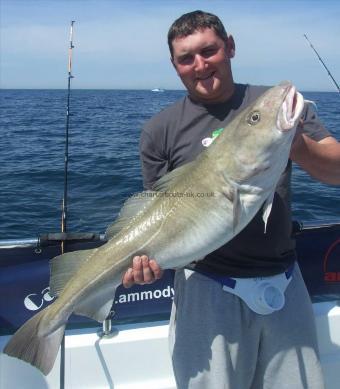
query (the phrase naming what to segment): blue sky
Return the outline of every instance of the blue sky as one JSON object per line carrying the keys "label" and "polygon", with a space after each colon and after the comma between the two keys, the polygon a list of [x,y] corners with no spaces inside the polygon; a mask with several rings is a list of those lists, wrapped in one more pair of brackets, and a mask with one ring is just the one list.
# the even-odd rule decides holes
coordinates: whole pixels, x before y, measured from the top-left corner
{"label": "blue sky", "polygon": [[65,88],[67,83],[67,63],[70,21],[75,19],[74,34],[73,71],[73,88],[124,89],[149,89],[155,87],[170,89],[181,89],[182,85],[170,63],[166,39],[168,29],[172,22],[183,13],[197,9],[201,9],[217,14],[225,25],[227,32],[232,34],[236,42],[236,56],[232,62],[235,81],[256,84],[275,84],[286,78],[295,83],[300,90],[331,91],[336,90],[329,77],[302,35],[306,33],[338,82],[340,82],[340,52],[339,48],[340,26],[340,1],[329,1],[276,0],[249,1],[207,0],[203,1],[187,0],[124,0],[1,0],[1,88]]}

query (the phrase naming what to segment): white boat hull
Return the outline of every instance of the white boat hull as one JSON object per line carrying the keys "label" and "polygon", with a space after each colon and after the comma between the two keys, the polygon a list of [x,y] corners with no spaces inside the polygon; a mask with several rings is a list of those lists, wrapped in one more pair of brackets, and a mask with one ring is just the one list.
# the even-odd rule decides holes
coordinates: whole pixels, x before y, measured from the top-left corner
{"label": "white boat hull", "polygon": [[[113,328],[113,335],[101,338],[98,333],[99,329],[90,329],[67,330],[65,342],[65,389],[145,389],[175,389],[175,385],[168,348],[168,321],[155,322],[120,325]],[[338,389],[340,380],[340,303],[333,301],[313,304],[315,314],[322,367],[326,385],[326,389]],[[60,388],[60,352],[55,365],[49,376],[45,377],[35,368],[19,360],[0,354],[0,389],[9,389],[14,388],[55,389]],[[1,336],[0,341],[0,351],[1,351],[10,336]]]}

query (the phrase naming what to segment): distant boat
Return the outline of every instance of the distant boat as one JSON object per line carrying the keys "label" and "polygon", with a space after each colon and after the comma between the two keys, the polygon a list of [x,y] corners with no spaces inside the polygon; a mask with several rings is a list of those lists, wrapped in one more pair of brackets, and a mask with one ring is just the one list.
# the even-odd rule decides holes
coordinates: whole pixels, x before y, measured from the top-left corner
{"label": "distant boat", "polygon": [[150,91],[154,92],[164,92],[164,89],[159,88],[155,88]]}

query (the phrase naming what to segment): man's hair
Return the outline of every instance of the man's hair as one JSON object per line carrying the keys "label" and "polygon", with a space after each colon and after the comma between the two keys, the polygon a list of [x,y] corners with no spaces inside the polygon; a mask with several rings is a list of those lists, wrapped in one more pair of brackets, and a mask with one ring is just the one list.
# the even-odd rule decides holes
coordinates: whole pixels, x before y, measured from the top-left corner
{"label": "man's hair", "polygon": [[173,58],[173,48],[172,44],[173,40],[179,37],[185,37],[192,34],[196,31],[201,30],[208,28],[213,29],[217,36],[218,36],[225,41],[228,37],[227,33],[220,19],[216,15],[199,10],[184,14],[176,20],[171,26],[168,33],[168,44],[171,55]]}

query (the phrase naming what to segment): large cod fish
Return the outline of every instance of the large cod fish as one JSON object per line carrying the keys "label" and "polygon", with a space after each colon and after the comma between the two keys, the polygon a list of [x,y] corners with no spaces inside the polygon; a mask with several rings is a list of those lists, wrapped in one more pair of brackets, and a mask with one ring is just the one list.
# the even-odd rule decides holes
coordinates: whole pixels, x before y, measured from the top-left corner
{"label": "large cod fish", "polygon": [[[112,306],[116,287],[120,284],[124,273],[131,264],[132,256],[144,254],[156,259],[162,268],[177,268],[201,259],[230,240],[248,224],[259,210],[263,208],[264,229],[269,215],[276,185],[287,163],[292,140],[304,105],[303,98],[290,83],[286,82],[268,90],[251,105],[235,117],[208,149],[203,152],[192,162],[169,173],[156,183],[155,192],[147,191],[133,197],[126,202],[117,221],[107,231],[107,243],[98,248],[67,253],[51,260],[50,293],[59,297],[53,303],[26,322],[13,336],[4,349],[5,354],[24,360],[40,369],[45,375],[49,373],[54,364],[69,316],[73,313],[87,316],[101,322],[107,317]],[[214,193],[204,196],[199,194]]]}

